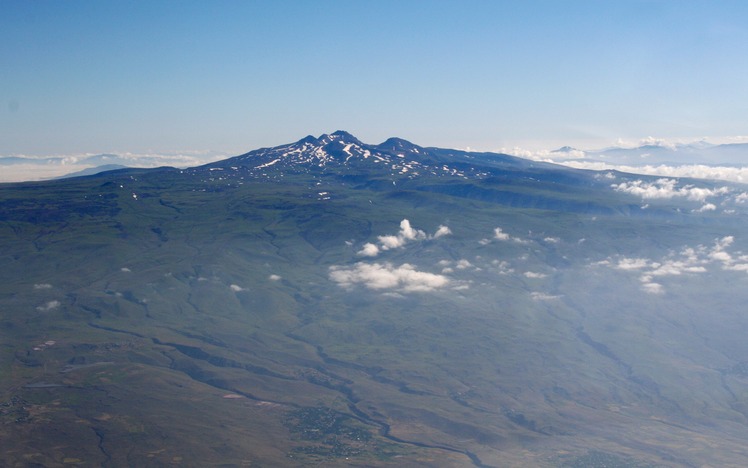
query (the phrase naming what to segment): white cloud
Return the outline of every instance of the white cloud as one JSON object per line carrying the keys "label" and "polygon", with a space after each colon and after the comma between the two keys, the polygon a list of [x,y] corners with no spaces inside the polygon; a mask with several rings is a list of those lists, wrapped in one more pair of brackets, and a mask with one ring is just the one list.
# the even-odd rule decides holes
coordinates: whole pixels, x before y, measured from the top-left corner
{"label": "white cloud", "polygon": [[132,271],[129,269],[130,268],[124,267],[119,270],[122,272],[129,273]]}
{"label": "white cloud", "polygon": [[543,240],[544,242],[549,243],[555,244],[560,242],[560,238],[554,237],[545,237]]}
{"label": "white cloud", "polygon": [[507,261],[499,260],[494,260],[490,263],[497,268],[497,272],[501,275],[513,274],[515,270],[513,269]]}
{"label": "white cloud", "polygon": [[541,301],[555,300],[560,298],[562,296],[558,295],[550,295],[545,293],[537,292],[532,292],[531,295],[532,300]]}
{"label": "white cloud", "polygon": [[638,180],[610,185],[614,190],[642,197],[644,199],[668,199],[676,197],[684,197],[690,200],[704,202],[706,198],[729,193],[730,189],[727,187],[722,187],[714,189],[705,188],[689,185],[677,187],[678,180],[673,179],[662,178],[652,182],[646,182],[642,180]]}
{"label": "white cloud", "polygon": [[238,292],[243,291],[243,288],[238,285],[235,284],[231,284],[230,287],[231,290],[235,292]]}
{"label": "white cloud", "polygon": [[424,231],[413,228],[410,223],[407,219],[403,219],[400,224],[400,231],[398,237],[408,240],[419,240],[427,238],[427,236]]}
{"label": "white cloud", "polygon": [[[503,231],[503,229],[497,226],[494,230],[494,234],[493,239],[501,241],[509,241],[521,244],[529,244],[530,241],[522,239],[518,237],[514,237]],[[488,239],[483,239],[478,242],[482,245],[486,245],[492,242]]]}
{"label": "white cloud", "polygon": [[466,259],[461,259],[456,263],[455,268],[459,270],[463,270],[473,266],[471,262]]}
{"label": "white cloud", "polygon": [[685,165],[649,165],[637,166],[612,164],[605,162],[577,161],[559,161],[547,160],[547,161],[578,169],[605,171],[614,170],[627,173],[678,178],[691,178],[729,181],[743,183],[748,182],[748,167],[710,166],[701,164]]}
{"label": "white cloud", "polygon": [[394,235],[386,235],[378,236],[379,245],[372,243],[366,243],[361,250],[356,253],[360,256],[374,257],[383,251],[400,248],[409,242],[440,238],[452,234],[448,226],[440,225],[434,235],[428,235],[423,231],[412,227],[409,220],[403,219],[400,223],[400,231]]}
{"label": "white cloud", "polygon": [[581,159],[586,157],[586,153],[581,150],[571,148],[562,150],[550,151],[545,149],[539,150],[535,150],[527,149],[515,146],[510,148],[504,147],[497,149],[498,152],[536,161],[548,162],[552,162],[551,158],[559,158],[563,160]]}
{"label": "white cloud", "polygon": [[656,263],[652,263],[653,269],[648,273],[652,276],[676,276],[685,273],[702,273],[706,272],[706,268],[702,266],[697,266],[684,261],[674,261],[670,260],[660,264]]}
{"label": "white cloud", "polygon": [[272,275],[269,275],[268,279],[272,281],[278,281],[282,279],[283,278],[279,275],[275,274],[270,274]]}
{"label": "white cloud", "polygon": [[374,290],[393,290],[403,292],[427,292],[446,287],[451,283],[446,276],[416,270],[414,266],[407,264],[396,267],[390,263],[377,263],[369,264],[360,262],[349,268],[337,266],[330,267],[330,279],[343,287],[351,287],[355,285],[361,285]]}
{"label": "white cloud", "polygon": [[449,227],[442,225],[440,225],[437,230],[433,236],[435,239],[438,238],[448,235],[452,234],[452,232]]}
{"label": "white cloud", "polygon": [[657,283],[651,283],[647,282],[649,283],[644,283],[642,284],[642,288],[645,292],[653,294],[660,294],[664,293],[664,289],[662,285]]}
{"label": "white cloud", "polygon": [[525,277],[533,279],[541,279],[547,277],[547,275],[543,273],[540,273],[528,271],[523,274]]}
{"label": "white cloud", "polygon": [[625,271],[638,272],[645,291],[652,293],[664,293],[664,288],[661,284],[652,282],[652,278],[706,273],[710,264],[721,264],[722,270],[741,271],[748,271],[748,256],[740,252],[732,253],[726,251],[734,242],[734,236],[725,236],[715,240],[712,248],[700,245],[695,248],[689,247],[683,249],[679,252],[673,252],[658,261],[642,258],[633,258],[621,257],[616,260],[608,259],[593,263],[594,266],[605,266]]}
{"label": "white cloud", "polygon": [[378,255],[380,250],[375,244],[371,243],[366,243],[361,250],[357,252],[357,255],[362,256],[374,257]]}
{"label": "white cloud", "polygon": [[52,287],[52,285],[47,283],[41,283],[39,284],[34,284],[33,288],[38,290],[42,289],[51,289]]}
{"label": "white cloud", "polygon": [[510,235],[504,232],[503,231],[500,227],[498,227],[494,229],[494,238],[498,240],[508,240],[510,239]]}
{"label": "white cloud", "polygon": [[726,248],[730,246],[734,241],[734,236],[727,236],[720,239],[717,239],[713,248],[708,254],[709,258],[715,261],[721,262],[725,268],[729,269],[729,267],[733,264],[734,260],[732,255],[724,250]]}
{"label": "white cloud", "polygon": [[623,270],[634,270],[646,268],[649,264],[649,261],[647,259],[639,258],[621,258],[615,266],[615,268]]}
{"label": "white cloud", "polygon": [[662,147],[670,149],[675,149],[677,145],[673,142],[658,138],[649,136],[640,140],[638,146],[655,146]]}
{"label": "white cloud", "polygon": [[713,211],[716,210],[716,205],[715,205],[711,203],[706,203],[700,208],[692,211],[699,212]]}
{"label": "white cloud", "polygon": [[59,307],[61,304],[59,301],[55,300],[47,302],[43,305],[37,307],[36,310],[41,311],[48,311],[53,310]]}

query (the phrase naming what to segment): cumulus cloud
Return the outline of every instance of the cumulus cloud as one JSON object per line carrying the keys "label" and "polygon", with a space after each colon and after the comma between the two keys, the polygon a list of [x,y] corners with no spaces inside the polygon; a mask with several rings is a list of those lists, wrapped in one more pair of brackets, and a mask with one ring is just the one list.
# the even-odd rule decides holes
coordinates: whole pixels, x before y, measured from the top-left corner
{"label": "cumulus cloud", "polygon": [[129,269],[130,268],[124,267],[119,270],[122,272],[129,273],[132,271]]}
{"label": "cumulus cloud", "polygon": [[717,206],[711,203],[705,203],[703,206],[698,209],[692,211],[698,212],[715,211]]}
{"label": "cumulus cloud", "polygon": [[47,283],[41,283],[39,284],[34,284],[34,289],[38,290],[47,289],[51,289],[52,287],[52,285]]}
{"label": "cumulus cloud", "polygon": [[55,300],[46,303],[40,306],[36,307],[36,310],[41,311],[50,311],[55,309],[59,307],[61,304],[59,301]]}
{"label": "cumulus cloud", "polygon": [[654,278],[670,277],[691,274],[699,274],[707,272],[710,265],[718,264],[723,270],[740,271],[748,271],[748,256],[739,252],[731,253],[726,250],[734,243],[734,236],[725,236],[714,240],[713,246],[709,247],[701,245],[695,247],[687,247],[678,252],[673,252],[658,260],[621,257],[615,259],[611,258],[592,264],[598,266],[605,266],[624,271],[638,272],[643,289],[647,292],[659,294],[665,292],[662,284],[653,282]]}
{"label": "cumulus cloud", "polygon": [[473,267],[472,263],[466,259],[462,259],[455,263],[455,268],[459,270],[463,270],[468,268]]}
{"label": "cumulus cloud", "polygon": [[412,241],[417,241],[440,238],[452,234],[448,226],[440,225],[437,230],[433,235],[429,235],[422,230],[417,229],[412,226],[409,220],[403,219],[400,224],[400,229],[398,233],[393,235],[382,235],[377,237],[379,244],[369,243],[364,244],[363,248],[356,253],[360,256],[374,257],[385,251],[400,248]]}
{"label": "cumulus cloud", "polygon": [[387,250],[401,247],[409,241],[426,239],[427,235],[424,231],[413,228],[408,219],[403,219],[400,224],[400,231],[395,235],[378,236],[382,250]]}
{"label": "cumulus cloud", "polygon": [[628,270],[636,270],[645,268],[649,265],[649,261],[647,259],[639,258],[623,258],[619,260],[616,266],[617,269]]}
{"label": "cumulus cloud", "polygon": [[373,290],[389,290],[403,292],[428,292],[447,287],[451,281],[445,276],[416,270],[414,266],[406,263],[400,266],[395,266],[390,263],[377,263],[369,264],[360,262],[350,267],[332,266],[329,275],[331,280],[343,287],[351,287],[355,285],[361,285]]}
{"label": "cumulus cloud", "polygon": [[527,244],[530,242],[517,237],[514,237],[503,231],[502,227],[495,227],[493,233],[492,239],[482,239],[478,242],[482,245],[488,245],[492,240],[507,241],[515,242],[521,244]]}
{"label": "cumulus cloud", "polygon": [[534,279],[541,279],[547,277],[547,275],[543,273],[541,273],[528,271],[522,274],[527,278]]}
{"label": "cumulus cloud", "polygon": [[239,292],[244,290],[243,288],[238,285],[234,284],[231,284],[230,287],[231,290],[235,292]]}
{"label": "cumulus cloud", "polygon": [[374,257],[378,255],[380,251],[379,247],[372,243],[366,243],[361,250],[357,252],[357,255],[361,256]]}
{"label": "cumulus cloud", "polygon": [[494,229],[494,239],[501,240],[508,240],[510,239],[510,235],[504,232],[503,232],[502,228],[498,227]]}
{"label": "cumulus cloud", "polygon": [[270,274],[272,275],[269,275],[268,279],[272,281],[278,281],[282,279],[283,278],[279,275],[275,274]]}
{"label": "cumulus cloud", "polygon": [[437,230],[433,236],[435,238],[439,238],[448,235],[452,234],[452,232],[449,227],[442,225],[440,225]]}

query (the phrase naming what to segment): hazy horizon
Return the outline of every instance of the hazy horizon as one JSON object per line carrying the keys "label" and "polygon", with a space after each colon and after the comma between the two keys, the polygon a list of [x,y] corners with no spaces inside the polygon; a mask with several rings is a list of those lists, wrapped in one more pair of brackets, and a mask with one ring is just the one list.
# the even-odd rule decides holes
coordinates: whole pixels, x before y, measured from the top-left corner
{"label": "hazy horizon", "polygon": [[743,47],[748,37],[748,6],[740,2],[634,1],[616,4],[592,2],[378,2],[374,4],[334,1],[309,4],[294,2],[163,2],[121,3],[5,1],[0,26],[0,55],[5,73],[0,80],[0,155],[165,154],[239,154],[257,148],[284,144],[305,136],[345,129],[367,143],[378,143],[393,135],[427,146],[514,153],[549,151],[567,145],[586,150],[620,144],[631,147],[649,139],[670,142],[708,141],[713,142],[746,141],[747,118],[742,105],[748,98],[744,77],[748,66]]}
{"label": "hazy horizon", "polygon": [[[502,153],[536,161],[550,162],[580,169],[605,170],[618,170],[624,172],[672,177],[689,177],[724,180],[743,183],[748,182],[748,167],[734,161],[734,154],[730,160],[710,161],[709,150],[722,145],[743,145],[748,138],[736,137],[714,140],[706,138],[695,140],[669,140],[647,137],[634,142],[619,140],[607,146],[596,148],[559,144],[553,148],[505,147],[493,149],[446,147],[466,151]],[[0,155],[0,167],[4,168],[0,175],[0,183],[12,182],[42,181],[110,165],[117,165],[125,167],[151,168],[165,166],[181,168],[193,167],[228,158],[261,148],[257,146],[234,152],[210,151],[174,151],[137,153],[126,151],[122,152],[30,155],[22,154]],[[659,149],[667,153],[668,160],[654,161],[648,158],[650,148]],[[642,148],[647,149],[642,158],[634,157],[634,162],[618,154],[617,150],[635,153]],[[434,146],[423,142],[411,141],[421,146]],[[296,141],[292,140],[272,145],[278,146]],[[377,144],[381,142],[363,141],[367,144]]]}

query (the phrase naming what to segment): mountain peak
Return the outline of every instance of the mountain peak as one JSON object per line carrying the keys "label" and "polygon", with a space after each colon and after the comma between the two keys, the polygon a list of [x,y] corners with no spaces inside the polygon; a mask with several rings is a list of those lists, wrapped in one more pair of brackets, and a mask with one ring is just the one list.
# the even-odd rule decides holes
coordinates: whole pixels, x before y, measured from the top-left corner
{"label": "mountain peak", "polygon": [[355,140],[358,141],[356,137],[355,137],[351,134],[350,133],[343,130],[338,130],[328,135],[332,138],[337,139],[351,140]]}
{"label": "mountain peak", "polygon": [[324,134],[319,137],[316,141],[323,145],[326,145],[333,142],[337,142],[343,144],[351,144],[362,145],[363,143],[351,134],[342,130],[338,130],[330,134]]}
{"label": "mountain peak", "polygon": [[384,142],[376,146],[378,150],[389,151],[406,151],[408,152],[413,151],[418,152],[423,148],[406,140],[399,138],[395,137],[391,137]]}
{"label": "mountain peak", "polygon": [[577,149],[570,146],[563,146],[563,147],[550,151],[553,153],[566,153],[574,151],[578,151]]}

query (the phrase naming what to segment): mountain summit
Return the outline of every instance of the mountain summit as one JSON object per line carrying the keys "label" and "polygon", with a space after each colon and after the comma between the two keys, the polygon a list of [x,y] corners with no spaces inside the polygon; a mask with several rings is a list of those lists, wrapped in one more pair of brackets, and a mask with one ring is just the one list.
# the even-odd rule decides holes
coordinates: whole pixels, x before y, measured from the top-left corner
{"label": "mountain summit", "polygon": [[436,148],[424,148],[403,139],[393,137],[378,145],[365,144],[349,133],[340,130],[330,134],[324,134],[319,137],[308,136],[296,142],[271,148],[258,149],[226,160],[208,164],[203,168],[236,171],[253,178],[270,178],[285,174],[305,174],[318,173],[333,169],[348,173],[365,173],[371,176],[391,176],[397,178],[415,178],[421,176],[486,177],[491,170],[513,167],[530,168],[534,163],[508,155],[492,153],[478,153]]}

